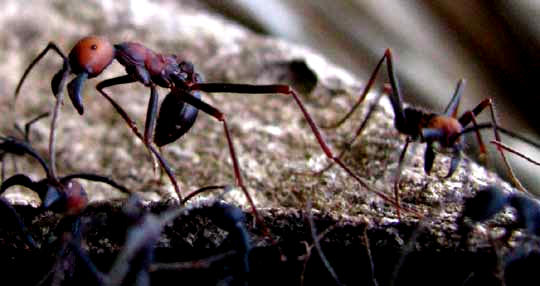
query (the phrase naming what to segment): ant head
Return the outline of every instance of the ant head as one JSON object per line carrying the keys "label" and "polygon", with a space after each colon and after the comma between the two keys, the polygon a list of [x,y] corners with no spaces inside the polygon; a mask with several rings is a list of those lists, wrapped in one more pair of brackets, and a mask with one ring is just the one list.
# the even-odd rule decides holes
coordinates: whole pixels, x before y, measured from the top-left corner
{"label": "ant head", "polygon": [[99,75],[113,60],[115,54],[113,45],[105,38],[96,36],[89,36],[80,40],[72,49],[69,55],[69,62],[72,72],[76,74],[87,73],[89,78]]}
{"label": "ant head", "polygon": [[[72,102],[78,113],[82,115],[84,111],[82,103],[82,97],[81,93],[84,81],[88,78],[94,77],[100,74],[111,63],[115,56],[115,50],[112,44],[105,38],[94,36],[90,36],[82,39],[73,47],[69,55],[69,65],[71,69],[71,72],[77,75],[68,85],[68,93]],[[53,91],[55,86],[60,86],[59,82],[63,79],[63,69],[53,78]]]}
{"label": "ant head", "polygon": [[69,180],[62,185],[56,186],[49,184],[47,186],[47,190],[43,199],[43,207],[46,209],[50,209],[56,212],[63,213],[66,215],[76,215],[82,212],[88,204],[88,196],[81,184],[73,180]]}

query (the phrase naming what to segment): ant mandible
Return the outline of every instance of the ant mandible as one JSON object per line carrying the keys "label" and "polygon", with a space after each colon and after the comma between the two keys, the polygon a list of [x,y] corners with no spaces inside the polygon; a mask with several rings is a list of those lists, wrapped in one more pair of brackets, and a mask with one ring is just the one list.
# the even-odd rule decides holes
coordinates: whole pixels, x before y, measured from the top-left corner
{"label": "ant mandible", "polygon": [[[462,135],[467,132],[475,131],[481,153],[485,155],[486,149],[479,132],[481,128],[492,128],[496,139],[500,141],[499,130],[504,131],[497,123],[493,103],[491,98],[484,99],[474,108],[465,112],[458,118],[457,113],[465,82],[464,78],[460,80],[449,103],[443,113],[433,113],[411,107],[404,107],[403,98],[395,71],[391,49],[387,49],[371,75],[359,99],[347,114],[334,124],[326,126],[324,128],[337,128],[347,120],[364,100],[375,81],[382,64],[386,62],[390,86],[385,84],[383,94],[388,94],[394,113],[394,126],[402,134],[407,135],[406,142],[400,154],[394,185],[395,200],[399,217],[399,182],[403,163],[408,146],[413,141],[419,141],[427,144],[424,156],[424,171],[429,174],[432,169],[436,154],[434,148],[434,143],[438,143],[440,147],[451,150],[452,156],[448,173],[445,178],[451,177],[456,170],[461,159],[462,150],[464,145]],[[488,106],[490,110],[492,123],[479,125],[476,120],[476,116]],[[379,95],[367,114],[365,119],[357,130],[353,139],[348,145],[350,146],[355,139],[360,135],[372,113],[378,100],[381,99]],[[516,181],[512,170],[502,150],[498,148],[504,162],[517,186],[522,186]],[[465,128],[470,123],[474,124],[472,128]],[[515,135],[509,131],[510,136]],[[321,171],[327,170],[331,165]],[[342,152],[339,157],[345,152]]]}
{"label": "ant mandible", "polygon": [[[132,130],[156,156],[171,180],[180,199],[181,194],[173,175],[168,165],[151,143],[152,138],[156,146],[164,146],[180,138],[193,126],[199,109],[223,123],[225,133],[233,166],[236,183],[244,192],[254,212],[259,219],[254,204],[247,191],[242,178],[239,165],[224,113],[203,101],[198,91],[214,93],[267,94],[277,93],[292,96],[299,107],[326,156],[341,167],[365,188],[375,193],[387,201],[394,203],[392,199],[384,194],[369,187],[367,183],[355,174],[337,157],[333,153],[330,147],[325,141],[319,129],[294,90],[289,85],[260,85],[217,83],[202,83],[200,75],[196,73],[192,64],[173,55],[164,55],[153,51],[139,43],[127,42],[113,45],[104,37],[90,36],[82,39],[77,43],[66,57],[55,43],[51,42],[31,63],[25,71],[15,91],[15,97],[19,93],[21,86],[31,69],[49,50],[53,50],[63,58],[63,66],[53,77],[51,84],[52,90],[56,97],[60,93],[66,80],[70,74],[76,74],[75,78],[67,85],[68,93],[73,105],[81,115],[84,111],[81,92],[83,84],[87,79],[95,77],[102,73],[114,59],[124,66],[127,74],[102,81],[97,84],[96,90],[108,100],[127,123]],[[122,108],[103,90],[110,86],[140,82],[151,89],[145,124],[144,136],[140,134],[135,123]],[[164,100],[158,113],[158,97],[157,86],[172,89]]]}

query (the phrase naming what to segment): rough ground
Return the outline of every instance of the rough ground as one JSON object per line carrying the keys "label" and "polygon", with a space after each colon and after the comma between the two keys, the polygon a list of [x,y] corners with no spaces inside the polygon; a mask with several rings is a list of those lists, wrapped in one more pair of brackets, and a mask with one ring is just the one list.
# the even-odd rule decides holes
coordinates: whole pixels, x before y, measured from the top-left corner
{"label": "rough ground", "polygon": [[[377,282],[381,285],[426,282],[449,285],[487,281],[500,284],[496,270],[499,266],[484,228],[477,229],[470,249],[458,247],[455,221],[464,199],[487,184],[497,184],[507,191],[512,191],[509,185],[490,172],[466,159],[452,178],[443,181],[450,160],[445,155],[438,155],[432,175],[423,172],[423,145],[412,148],[402,175],[401,196],[404,205],[426,215],[426,228],[417,233],[418,218],[405,211],[399,223],[393,206],[359,185],[337,166],[320,176],[306,176],[299,173],[322,169],[328,162],[292,98],[280,95],[205,94],[202,99],[222,110],[227,116],[237,150],[244,178],[287,262],[281,262],[275,248],[260,232],[259,227],[249,223],[256,247],[251,256],[253,284],[300,284],[304,262],[312,240],[306,218],[306,202],[311,199],[317,230],[322,232],[329,228],[320,244],[344,285],[374,282],[365,244],[369,242]],[[208,82],[229,82],[258,84],[285,83],[296,87],[316,123],[332,123],[343,114],[354,101],[364,82],[327,62],[311,50],[278,40],[258,36],[211,13],[189,1],[165,1],[158,3],[142,1],[117,1],[113,4],[98,2],[57,1],[53,4],[37,1],[23,7],[18,1],[4,1],[1,8],[0,59],[0,111],[4,115],[0,124],[1,134],[12,134],[14,122],[22,124],[37,114],[51,109],[54,101],[50,91],[50,79],[62,63],[51,53],[29,76],[14,107],[12,95],[19,78],[32,58],[52,40],[67,52],[78,39],[89,34],[103,34],[113,42],[138,41],[157,51],[176,54],[192,61]],[[165,175],[156,184],[156,175],[145,149],[110,106],[93,88],[99,80],[123,74],[122,67],[115,62],[102,76],[87,83],[84,93],[85,115],[79,116],[68,101],[63,107],[57,134],[58,138],[57,167],[60,174],[87,171],[108,175],[152,201],[175,194]],[[184,193],[207,185],[235,184],[222,124],[202,113],[194,128],[183,138],[163,149],[163,153],[174,169]],[[405,141],[393,127],[393,116],[388,103],[383,101],[364,133],[354,144],[345,159],[348,165],[374,188],[391,195],[394,172],[401,147]],[[111,258],[121,246],[123,231],[119,212],[122,196],[98,184],[86,184],[95,204],[84,214],[89,229],[87,241],[90,253],[104,272],[109,267]],[[167,229],[157,249],[156,260],[160,262],[187,261],[219,253],[224,234],[214,237],[216,228],[204,220],[189,217],[177,220],[173,227]],[[35,284],[50,268],[50,252],[31,253],[6,230],[1,230],[0,237],[3,271],[9,276],[32,264],[32,274],[20,277],[25,284]],[[145,114],[149,91],[138,84],[111,88],[111,93],[142,126]],[[227,267],[219,265],[209,270],[193,270],[182,272],[154,272],[153,281],[156,285],[169,284],[162,281],[198,281],[203,284],[215,284],[227,275]],[[19,207],[36,238],[45,245],[58,218],[49,213],[41,214],[30,207]],[[362,119],[369,105],[368,100],[354,118],[337,130],[323,130],[337,155]],[[306,284],[332,280],[313,250],[303,274]],[[36,124],[32,130],[31,141],[39,153],[47,154],[49,123],[49,118]],[[11,191],[5,195],[12,203],[39,206],[39,198],[26,191]],[[18,160],[18,170],[39,178],[44,174],[32,161]],[[244,206],[243,195],[237,190],[227,200]],[[164,210],[164,203],[156,203],[154,211]],[[8,158],[8,176],[15,173]],[[133,9],[135,3],[145,6],[142,11]],[[420,234],[416,241],[411,241],[411,234]],[[510,251],[505,248],[497,248],[504,254]],[[168,91],[160,90],[162,98]]]}

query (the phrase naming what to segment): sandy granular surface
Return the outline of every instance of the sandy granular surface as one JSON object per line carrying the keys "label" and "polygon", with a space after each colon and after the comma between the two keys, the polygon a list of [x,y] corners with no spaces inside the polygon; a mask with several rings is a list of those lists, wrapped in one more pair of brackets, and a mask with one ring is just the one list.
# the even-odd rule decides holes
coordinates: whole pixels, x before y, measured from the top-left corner
{"label": "sandy granular surface", "polygon": [[[54,102],[50,89],[50,79],[62,64],[57,56],[50,54],[31,72],[13,109],[12,97],[17,81],[32,58],[52,40],[66,52],[80,38],[89,34],[105,35],[114,43],[125,41],[138,41],[157,51],[176,54],[192,61],[208,82],[229,82],[259,84],[288,83],[302,90],[301,98],[317,123],[332,123],[345,113],[357,97],[364,82],[330,64],[310,49],[255,35],[218,17],[211,17],[190,3],[168,1],[158,4],[137,1],[111,4],[78,2],[56,2],[52,5],[38,1],[29,7],[16,1],[5,1],[0,21],[5,28],[0,35],[2,44],[0,67],[3,71],[0,80],[0,111],[4,114],[1,126],[3,135],[13,133],[13,121],[21,124],[38,114],[52,109]],[[204,94],[202,99],[226,113],[246,184],[260,206],[304,208],[306,198],[311,197],[315,207],[339,215],[355,216],[359,215],[394,216],[394,208],[359,185],[337,166],[320,176],[307,176],[297,174],[321,169],[329,163],[292,98],[281,95]],[[166,177],[155,173],[147,151],[106,101],[93,88],[101,80],[124,74],[123,67],[114,62],[101,76],[86,83],[84,93],[85,116],[79,116],[66,98],[56,133],[58,138],[57,167],[60,174],[87,171],[111,176],[134,191],[145,193],[147,198],[155,200],[164,195],[173,196],[173,189]],[[455,217],[464,196],[470,196],[472,191],[488,184],[498,182],[508,189],[508,185],[468,160],[464,161],[454,176],[447,180],[440,179],[447,173],[449,158],[443,155],[438,156],[432,174],[428,176],[423,171],[423,145],[413,143],[402,177],[402,200],[420,210],[428,211],[433,206],[444,206],[448,217]],[[222,125],[206,114],[199,114],[199,118],[191,131],[179,140],[163,148],[163,154],[173,168],[184,192],[208,185],[234,184],[234,176]],[[392,111],[384,99],[364,133],[354,144],[345,159],[348,165],[375,188],[391,195],[394,172],[404,139],[393,127]],[[110,88],[110,93],[143,128],[149,91],[139,84]],[[337,155],[349,139],[367,111],[369,99],[352,118],[338,130],[322,130]],[[31,137],[33,146],[42,154],[46,154],[50,119],[45,119],[34,125]],[[119,195],[98,184],[86,185],[94,201]],[[44,175],[35,162],[18,159],[19,170],[38,178]],[[25,201],[11,193],[9,199]],[[299,63],[300,68],[290,68],[292,62]],[[8,162],[8,174],[15,173]],[[160,89],[161,99],[168,92]],[[134,5],[146,5],[141,11]],[[30,202],[37,205],[37,198],[33,197]]]}

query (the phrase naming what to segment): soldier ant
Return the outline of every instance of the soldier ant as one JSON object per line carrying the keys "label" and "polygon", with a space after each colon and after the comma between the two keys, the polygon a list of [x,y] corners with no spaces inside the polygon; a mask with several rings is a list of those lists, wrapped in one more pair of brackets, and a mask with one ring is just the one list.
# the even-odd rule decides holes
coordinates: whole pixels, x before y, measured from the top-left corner
{"label": "soldier ant", "polygon": [[[201,77],[194,69],[193,64],[174,55],[164,55],[153,51],[139,43],[127,42],[113,45],[104,37],[88,36],[76,43],[67,58],[55,43],[51,42],[31,63],[25,71],[17,86],[15,93],[16,98],[26,77],[35,64],[51,49],[63,58],[63,66],[52,78],[51,85],[54,95],[58,97],[62,90],[65,82],[70,74],[75,74],[75,78],[66,86],[72,103],[79,113],[83,115],[82,91],[83,83],[90,78],[97,77],[115,59],[124,66],[127,74],[102,81],[97,84],[96,89],[110,102],[136,135],[157,158],[173,183],[177,194],[181,201],[181,194],[173,174],[167,163],[152,145],[152,140],[158,146],[164,146],[182,137],[193,125],[200,110],[222,122],[232,161],[236,183],[245,194],[258,221],[262,221],[244,184],[225,114],[202,100],[199,91],[213,93],[268,94],[276,93],[291,96],[299,107],[323,151],[327,157],[340,166],[365,188],[375,193],[387,201],[394,202],[390,197],[369,187],[366,182],[355,174],[337,157],[333,153],[330,147],[325,141],[322,134],[297,94],[289,85],[260,85],[217,83],[202,83]],[[135,123],[123,109],[104,91],[105,87],[140,82],[150,88],[150,98],[146,116],[144,135],[139,132]],[[158,98],[157,85],[172,90],[165,98],[158,113]]]}
{"label": "soldier ant", "polygon": [[[48,209],[58,213],[64,214],[67,217],[77,217],[86,207],[88,203],[87,193],[82,186],[76,179],[81,179],[104,183],[122,192],[130,194],[130,191],[110,178],[96,174],[86,173],[76,173],[60,177],[53,175],[49,166],[45,160],[29,145],[25,142],[11,137],[10,142],[10,149],[3,149],[4,152],[8,153],[16,151],[21,154],[25,154],[30,156],[37,160],[45,172],[46,178],[36,181],[23,174],[17,174],[10,177],[3,181],[0,187],[0,195],[13,186],[21,186],[29,189],[37,193],[40,198],[42,203],[41,207],[46,210]],[[0,197],[0,207],[9,213],[16,219],[20,231],[25,235],[27,244],[32,247],[36,247],[34,240],[31,238],[22,221],[11,205],[4,199]]]}
{"label": "soldier ant", "polygon": [[[333,124],[324,127],[327,128],[337,128],[347,120],[364,100],[375,81],[382,64],[386,62],[388,76],[390,81],[390,85],[385,84],[383,93],[388,95],[394,112],[394,127],[402,134],[407,136],[406,142],[400,154],[394,185],[394,192],[397,209],[399,217],[399,182],[405,156],[408,147],[411,142],[416,141],[426,144],[424,159],[424,171],[429,174],[432,169],[436,154],[434,148],[437,144],[444,149],[449,150],[452,155],[449,170],[445,178],[451,177],[458,167],[464,145],[462,135],[467,132],[475,131],[482,155],[487,152],[478,129],[489,127],[493,129],[496,139],[500,142],[499,127],[496,118],[493,103],[491,98],[484,99],[474,108],[465,112],[458,118],[457,113],[465,82],[463,78],[459,81],[451,99],[443,113],[433,113],[411,107],[404,107],[403,98],[395,71],[391,49],[387,49],[372,73],[359,99],[345,116]],[[476,120],[476,116],[489,106],[492,124],[484,124],[480,127]],[[360,135],[372,113],[378,100],[380,99],[380,94],[370,108],[365,119],[357,130],[349,145]],[[503,152],[499,149],[507,168],[514,179],[513,171],[507,161]],[[466,128],[470,123],[474,124],[472,128]],[[318,173],[326,171],[330,165]],[[514,180],[519,187],[519,181]],[[344,154],[342,151],[339,157]]]}
{"label": "soldier ant", "polygon": [[[1,171],[0,182],[3,182],[5,178],[5,166],[4,157],[6,154],[10,154],[18,156],[22,156],[26,153],[24,149],[20,149],[19,144],[20,140],[13,136],[0,136],[0,151]],[[30,142],[30,131],[31,125],[40,120],[48,116],[50,114],[47,112],[43,113],[32,119],[24,125],[24,130],[17,124],[15,124],[15,129],[22,137],[23,142],[28,143]]]}
{"label": "soldier ant", "polygon": [[457,222],[462,239],[462,242],[466,240],[470,229],[465,223],[465,219],[467,218],[476,223],[485,221],[493,217],[500,212],[506,207],[513,207],[516,211],[516,221],[506,227],[507,232],[503,240],[507,241],[510,237],[514,229],[523,228],[531,235],[540,235],[540,203],[535,199],[522,193],[505,193],[495,186],[489,186],[476,193],[474,197],[468,198],[465,202],[462,213]]}

